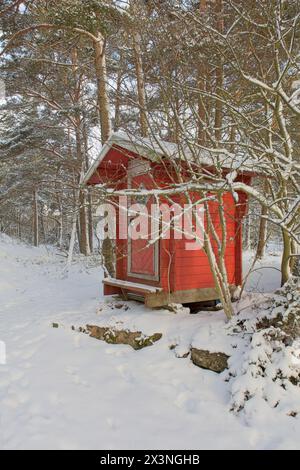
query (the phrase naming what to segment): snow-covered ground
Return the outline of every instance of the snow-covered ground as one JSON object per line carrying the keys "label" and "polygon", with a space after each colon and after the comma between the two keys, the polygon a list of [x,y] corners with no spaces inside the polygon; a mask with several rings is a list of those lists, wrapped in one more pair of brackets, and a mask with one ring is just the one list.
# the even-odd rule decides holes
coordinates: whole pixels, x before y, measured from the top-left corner
{"label": "snow-covered ground", "polygon": [[[264,293],[265,292],[271,292],[280,286],[281,279],[280,264],[280,252],[278,247],[270,246],[267,250],[265,257],[262,261],[258,260],[253,267],[253,261],[255,257],[253,252],[249,251],[243,254],[243,269],[244,275],[247,279],[246,286],[246,290],[250,292]],[[251,275],[247,275],[251,269]]]}
{"label": "snow-covered ground", "polygon": [[[237,339],[226,334],[227,328],[222,312],[202,312],[194,316],[183,312],[175,314],[165,310],[150,310],[135,302],[123,303],[123,308],[116,308],[116,303],[101,299],[101,269],[80,261],[76,262],[66,277],[62,258],[55,250],[43,247],[34,250],[0,235],[0,340],[7,344],[7,365],[0,365],[0,449],[178,449],[299,448],[300,420],[296,418],[278,416],[272,409],[263,416],[253,410],[250,418],[230,412],[229,383],[224,380],[224,376],[195,367],[190,360],[176,357],[193,346],[231,353],[237,346]],[[70,329],[72,325],[83,326],[88,323],[124,327],[150,334],[156,332],[163,333],[163,338],[152,346],[136,352],[128,346],[107,344]],[[263,275],[257,280],[252,276],[248,284],[250,291],[259,282],[258,290],[267,292],[277,287],[280,281],[274,268],[259,271]],[[250,293],[236,308],[247,308],[257,297]],[[267,258],[267,266],[278,267],[279,257]],[[63,326],[57,329],[51,326],[54,321]],[[180,345],[174,351],[168,347],[174,344]]]}

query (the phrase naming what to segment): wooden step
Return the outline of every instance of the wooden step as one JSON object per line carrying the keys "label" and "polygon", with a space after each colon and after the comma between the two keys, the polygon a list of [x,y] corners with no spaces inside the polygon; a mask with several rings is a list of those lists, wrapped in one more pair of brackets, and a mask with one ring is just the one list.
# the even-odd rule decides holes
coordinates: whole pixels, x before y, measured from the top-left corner
{"label": "wooden step", "polygon": [[118,287],[123,290],[137,292],[144,294],[154,294],[162,291],[163,289],[158,287],[152,286],[145,284],[131,282],[113,278],[106,278],[103,280],[103,284],[109,286]]}

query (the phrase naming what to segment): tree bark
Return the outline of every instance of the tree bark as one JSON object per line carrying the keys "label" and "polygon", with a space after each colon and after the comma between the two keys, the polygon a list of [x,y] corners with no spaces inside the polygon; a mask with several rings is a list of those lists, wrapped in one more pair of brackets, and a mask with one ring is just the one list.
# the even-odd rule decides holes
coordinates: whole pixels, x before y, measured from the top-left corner
{"label": "tree bark", "polygon": [[136,73],[137,85],[138,99],[140,122],[140,131],[142,137],[147,137],[148,133],[148,126],[146,112],[146,98],[145,83],[143,67],[142,60],[141,41],[141,37],[139,33],[133,33],[133,42],[135,62]]}
{"label": "tree bark", "polygon": [[79,214],[80,236],[80,252],[86,256],[90,254],[89,240],[88,235],[87,224],[86,203],[86,199],[85,194],[83,190],[80,190],[79,199]]}
{"label": "tree bark", "polygon": [[[222,130],[223,112],[222,103],[218,100],[216,100],[215,107],[215,138],[217,142],[220,142],[222,138]],[[223,62],[220,56],[219,63],[216,68],[216,93],[219,94],[222,90],[224,81],[224,77]],[[217,29],[221,34],[224,30],[223,9],[223,0],[217,0],[215,9],[217,17]]]}
{"label": "tree bark", "polygon": [[[63,199],[63,195],[62,193],[60,198],[58,195],[59,218],[59,225],[58,244],[59,248],[62,249],[63,247],[63,240],[64,222],[64,215],[62,199]],[[63,188],[62,191],[63,193]]]}
{"label": "tree bark", "polygon": [[[78,227],[80,252],[86,256],[90,254],[88,234],[87,233],[86,207],[85,195],[84,191],[79,190],[79,225]],[[80,129],[80,123],[78,122],[75,132],[76,140],[76,145],[77,159],[79,164],[81,164],[83,171],[85,162],[83,161],[82,148]],[[78,183],[80,184],[80,180]]]}
{"label": "tree bark", "polygon": [[[206,136],[205,127],[207,123],[207,117],[204,96],[200,93],[205,91],[206,87],[207,73],[207,68],[205,64],[201,63],[198,68],[198,86],[199,90],[198,103],[198,141],[200,145],[206,145]],[[205,14],[207,6],[207,0],[200,0],[199,7],[201,15]]]}
{"label": "tree bark", "polygon": [[[106,68],[105,43],[105,39],[99,31],[97,35],[98,40],[94,41],[95,63],[97,82],[97,89],[98,95],[97,100],[101,131],[101,139],[103,144],[109,139],[112,129],[109,111],[109,101],[107,89],[107,72]],[[102,246],[104,263],[107,269],[112,276],[114,272],[113,253],[113,242],[109,240],[105,249]]]}
{"label": "tree bark", "polygon": [[88,228],[89,240],[89,244],[90,252],[93,253],[94,249],[94,237],[93,218],[93,212],[92,195],[90,189],[88,189],[88,198],[87,196],[88,204],[87,210],[88,214],[87,213],[88,221]]}
{"label": "tree bark", "polygon": [[[122,75],[121,64],[119,64],[119,66],[117,74],[116,93],[115,101],[115,105],[114,126],[114,131],[118,130],[120,126],[120,121],[121,101],[121,91]],[[121,59],[120,57],[120,61],[121,63]]]}
{"label": "tree bark", "polygon": [[268,212],[266,207],[262,206],[261,210],[260,221],[258,238],[258,242],[256,256],[257,259],[261,259],[263,258],[265,254],[265,250],[267,233],[267,219],[264,217],[266,216]]}
{"label": "tree bark", "polygon": [[97,34],[97,41],[94,41],[95,65],[96,74],[97,82],[97,100],[100,123],[101,131],[101,139],[103,144],[108,140],[112,132],[111,120],[110,118],[109,101],[107,89],[107,71],[106,66],[105,43],[105,39],[99,31]]}
{"label": "tree bark", "polygon": [[251,216],[249,213],[247,218],[246,235],[246,249],[249,250],[251,249]]}
{"label": "tree bark", "polygon": [[291,253],[292,255],[291,239],[289,234],[286,230],[282,229],[283,245],[283,250],[281,266],[281,285],[283,286],[290,278],[292,274],[291,271],[290,263]]}
{"label": "tree bark", "polygon": [[[75,118],[74,122],[76,143],[76,157],[78,165],[80,169],[80,178],[78,178],[79,190],[78,201],[79,205],[78,234],[80,252],[86,256],[90,254],[88,234],[87,230],[86,207],[85,193],[80,188],[83,172],[84,174],[86,167],[86,161],[85,142],[86,138],[85,125],[85,121],[79,109],[75,114]],[[78,64],[78,58],[77,49],[73,47],[72,54],[72,62],[73,74],[76,81],[76,85],[73,100],[79,107],[81,104],[81,80],[80,76],[77,76]],[[75,196],[75,206],[77,205]]]}
{"label": "tree bark", "polygon": [[72,263],[73,256],[75,243],[76,237],[77,217],[77,207],[74,207],[74,210],[72,218],[72,225],[70,241],[69,246],[68,255],[67,264],[69,267]]}
{"label": "tree bark", "polygon": [[[299,256],[291,256],[290,261],[290,268],[292,275],[296,275],[299,276],[298,270],[299,266]],[[291,249],[292,255],[298,255],[299,253],[299,245],[295,240],[291,240]]]}
{"label": "tree bark", "polygon": [[42,235],[43,242],[46,244],[46,232],[47,234],[45,219],[44,221],[43,209],[44,208],[42,208],[40,216],[41,235]]}
{"label": "tree bark", "polygon": [[[87,210],[86,208],[87,215],[88,229],[89,249],[90,253],[94,252],[93,251],[93,240],[94,236],[93,225],[92,199],[92,194],[90,189],[88,186],[87,191],[87,196],[86,200],[87,204]],[[83,124],[83,133],[84,143],[85,165],[85,171],[88,171],[89,167],[89,157],[88,138],[87,123],[86,118],[84,115]]]}
{"label": "tree bark", "polygon": [[[258,242],[257,246],[256,257],[257,259],[261,259],[264,257],[265,253],[265,248],[267,236],[267,221],[266,217],[268,213],[268,209],[264,204],[261,208],[260,223],[259,227]],[[266,196],[268,192],[268,186],[267,181],[265,181],[263,187],[264,195]]]}
{"label": "tree bark", "polygon": [[38,203],[38,192],[36,188],[34,188],[33,193],[33,243],[35,247],[39,247],[39,222]]}

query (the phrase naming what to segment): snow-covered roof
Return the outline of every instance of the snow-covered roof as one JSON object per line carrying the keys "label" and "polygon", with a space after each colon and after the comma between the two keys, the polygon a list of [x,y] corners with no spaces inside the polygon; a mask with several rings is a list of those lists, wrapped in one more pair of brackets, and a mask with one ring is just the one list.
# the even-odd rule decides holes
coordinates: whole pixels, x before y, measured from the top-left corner
{"label": "snow-covered roof", "polygon": [[86,184],[93,175],[111,148],[115,145],[137,154],[153,162],[158,161],[163,157],[172,160],[181,159],[196,163],[199,165],[215,167],[217,163],[222,168],[232,170],[247,171],[253,173],[254,169],[253,162],[225,150],[213,150],[215,149],[205,150],[200,147],[196,148],[193,144],[193,149],[187,144],[180,146],[174,143],[164,141],[154,136],[146,138],[138,136],[134,136],[123,131],[119,131],[113,133],[106,143],[103,146],[98,157],[95,160],[84,177],[83,184]]}

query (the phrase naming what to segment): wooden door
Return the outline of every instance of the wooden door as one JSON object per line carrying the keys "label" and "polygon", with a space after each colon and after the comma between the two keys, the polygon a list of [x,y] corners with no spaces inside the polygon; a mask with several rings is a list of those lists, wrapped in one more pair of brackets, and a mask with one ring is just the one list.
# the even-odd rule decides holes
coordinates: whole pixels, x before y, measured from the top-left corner
{"label": "wooden door", "polygon": [[[129,204],[141,204],[146,208],[148,216],[145,216],[145,225],[148,227],[142,227],[147,230],[147,239],[144,233],[137,238],[130,237],[130,226],[135,223],[136,219],[132,212],[128,211],[128,224],[129,228],[128,243],[128,276],[146,280],[159,281],[159,244],[157,229],[155,229],[156,233],[153,233],[153,227],[151,215],[151,207],[154,202],[153,198],[145,196],[139,196],[141,197],[131,198]],[[150,189],[152,186],[152,181],[150,175],[145,173],[145,166],[138,167],[138,162],[134,162],[135,164],[129,170],[129,187],[141,189]]]}

